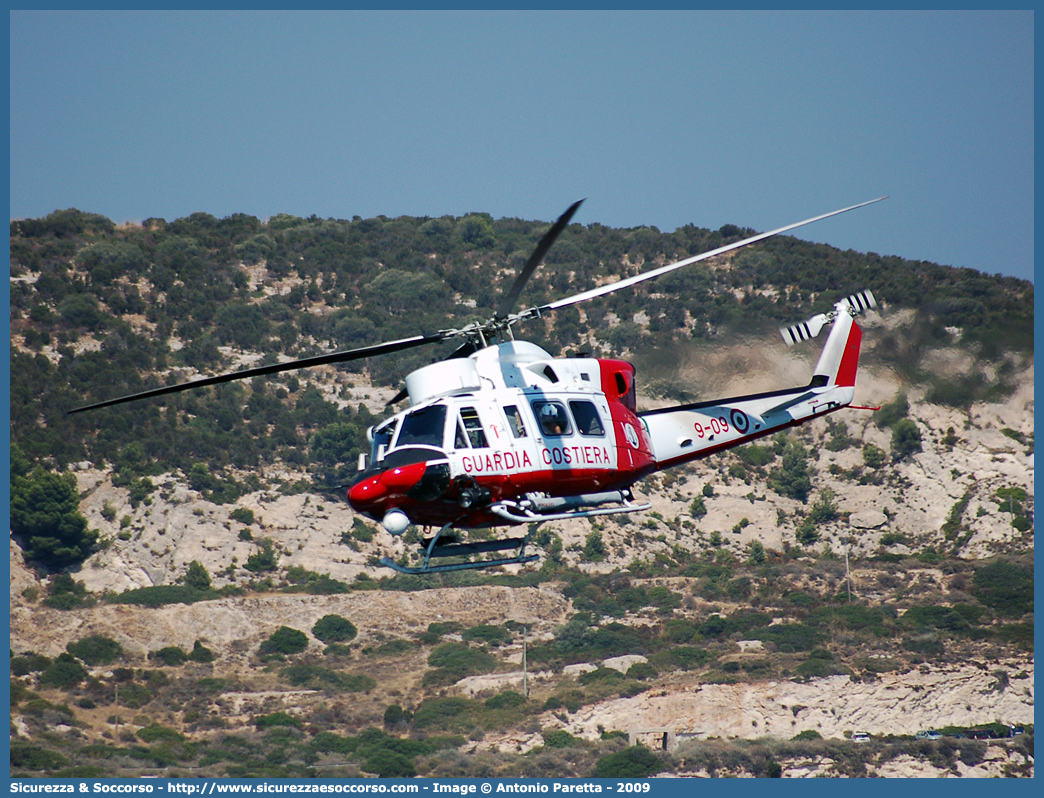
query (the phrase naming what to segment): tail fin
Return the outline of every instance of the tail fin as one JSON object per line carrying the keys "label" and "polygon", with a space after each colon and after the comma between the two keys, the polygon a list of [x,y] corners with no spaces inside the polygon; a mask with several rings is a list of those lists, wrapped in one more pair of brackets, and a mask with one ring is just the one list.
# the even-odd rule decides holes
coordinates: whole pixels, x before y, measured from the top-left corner
{"label": "tail fin", "polygon": [[807,321],[781,330],[785,342],[789,345],[815,337],[828,322],[833,322],[830,333],[814,372],[813,383],[818,386],[836,386],[847,387],[854,386],[862,335],[861,329],[854,322],[854,314],[876,307],[878,303],[870,290],[864,290],[856,293],[838,302],[830,313],[818,315]]}

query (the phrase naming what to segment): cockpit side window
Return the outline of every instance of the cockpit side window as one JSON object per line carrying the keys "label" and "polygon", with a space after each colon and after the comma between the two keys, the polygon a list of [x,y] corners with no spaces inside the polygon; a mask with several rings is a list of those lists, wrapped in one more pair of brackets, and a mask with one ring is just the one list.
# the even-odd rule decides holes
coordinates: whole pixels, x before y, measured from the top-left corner
{"label": "cockpit side window", "polygon": [[509,405],[504,407],[511,431],[515,438],[526,438],[527,434],[522,415],[517,406]]}
{"label": "cockpit side window", "polygon": [[386,451],[394,437],[398,424],[398,420],[393,418],[388,422],[376,429],[373,434],[373,451],[375,459],[382,445]]}
{"label": "cockpit side window", "polygon": [[482,428],[482,424],[477,412],[474,407],[465,407],[460,409],[460,417],[469,441],[473,448],[488,448],[488,443],[484,432]]}
{"label": "cockpit side window", "polygon": [[568,415],[564,407],[560,402],[546,401],[534,401],[532,404],[533,410],[544,436],[562,436],[571,434],[571,427]]}
{"label": "cockpit side window", "polygon": [[596,407],[592,402],[576,400],[568,402],[578,429],[581,435],[590,436],[604,436],[604,428]]}
{"label": "cockpit side window", "polygon": [[436,404],[409,413],[402,422],[402,427],[396,442],[396,448],[413,445],[423,445],[441,448],[443,444],[443,434],[446,418],[446,405]]}

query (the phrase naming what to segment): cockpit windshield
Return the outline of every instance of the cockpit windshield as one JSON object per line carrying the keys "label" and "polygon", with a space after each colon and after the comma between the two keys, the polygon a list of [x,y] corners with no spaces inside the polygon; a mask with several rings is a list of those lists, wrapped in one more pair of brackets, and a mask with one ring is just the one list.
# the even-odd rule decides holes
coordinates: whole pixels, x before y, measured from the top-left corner
{"label": "cockpit windshield", "polygon": [[396,448],[420,445],[442,448],[443,444],[443,434],[446,418],[446,406],[442,404],[433,404],[409,413],[403,420],[400,432],[396,444]]}

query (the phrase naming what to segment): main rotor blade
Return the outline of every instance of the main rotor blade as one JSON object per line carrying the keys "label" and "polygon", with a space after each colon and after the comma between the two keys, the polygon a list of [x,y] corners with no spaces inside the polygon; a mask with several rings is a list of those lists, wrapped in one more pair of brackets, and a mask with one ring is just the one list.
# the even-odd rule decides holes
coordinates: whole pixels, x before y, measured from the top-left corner
{"label": "main rotor blade", "polygon": [[656,269],[544,305],[534,311],[538,314],[548,310],[554,310],[594,298],[662,275],[687,265],[714,257],[805,225],[875,203],[888,198],[885,196],[827,213],[748,238]]}
{"label": "main rotor blade", "polygon": [[392,353],[444,340],[450,333],[442,332],[430,335],[420,335],[395,341],[296,360],[247,369],[137,393],[69,410],[68,415],[142,399],[170,394],[190,389],[219,384],[242,379],[329,364],[347,362],[364,358]]}
{"label": "main rotor blade", "polygon": [[499,320],[504,319],[511,313],[524,287],[556,239],[569,223],[572,217],[584,200],[581,199],[571,205],[559,218],[541,240],[523,268],[518,274],[511,288],[502,299],[498,307],[494,318]]}

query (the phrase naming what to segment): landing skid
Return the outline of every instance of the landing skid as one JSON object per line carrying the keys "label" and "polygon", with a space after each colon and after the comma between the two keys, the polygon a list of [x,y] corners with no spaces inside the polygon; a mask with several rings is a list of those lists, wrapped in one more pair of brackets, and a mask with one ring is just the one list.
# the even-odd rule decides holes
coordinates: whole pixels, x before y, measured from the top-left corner
{"label": "landing skid", "polygon": [[592,509],[568,509],[560,512],[548,511],[542,512],[515,502],[502,502],[491,506],[490,510],[497,515],[514,523],[526,523],[583,518],[645,511],[652,507],[651,502],[637,503],[625,501],[622,506]]}
{"label": "landing skid", "polygon": [[[416,575],[529,563],[539,559],[539,555],[523,553],[533,530],[545,521],[564,520],[643,511],[651,508],[651,502],[635,503],[629,491],[615,491],[604,493],[552,498],[530,493],[524,502],[498,502],[488,507],[491,512],[514,524],[531,523],[529,535],[522,537],[464,543],[439,543],[441,537],[454,523],[445,524],[426,544],[423,564],[418,567],[403,566],[386,557],[381,559],[381,564],[401,573]],[[441,565],[431,565],[431,560],[435,558],[479,554],[516,548],[515,556],[494,560],[479,560]],[[612,507],[597,507],[609,503],[617,505]]]}
{"label": "landing skid", "polygon": [[[446,524],[427,543],[423,564],[418,567],[403,566],[386,557],[381,559],[381,564],[400,573],[416,575],[495,567],[505,565],[529,563],[539,559],[539,555],[523,553],[529,538],[528,533],[525,537],[451,544],[439,544],[440,537],[452,525]],[[434,558],[479,554],[491,551],[498,551],[516,549],[516,556],[493,560],[478,560],[440,565],[431,565],[430,561]]]}

